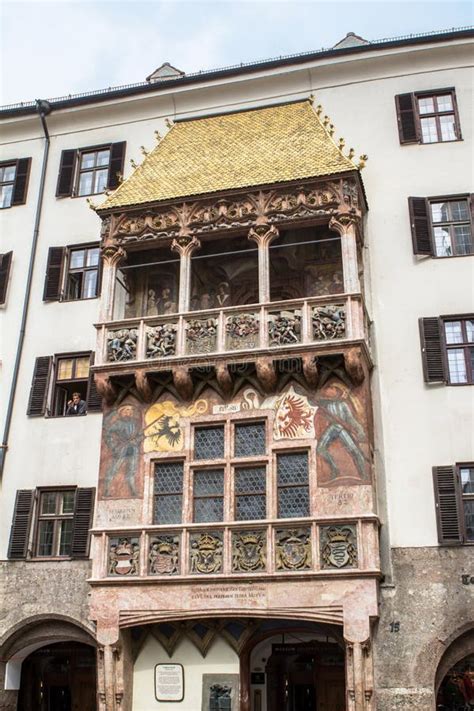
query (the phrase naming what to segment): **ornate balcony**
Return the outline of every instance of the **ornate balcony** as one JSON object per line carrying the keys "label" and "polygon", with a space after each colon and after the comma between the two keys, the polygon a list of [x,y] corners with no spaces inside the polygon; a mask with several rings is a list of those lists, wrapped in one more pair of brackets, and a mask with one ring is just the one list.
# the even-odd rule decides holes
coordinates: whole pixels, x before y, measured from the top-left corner
{"label": "ornate balcony", "polygon": [[244,307],[240,306],[170,315],[128,319],[96,324],[98,339],[95,365],[97,369],[118,372],[140,366],[155,370],[167,370],[178,363],[203,365],[224,356],[227,361],[232,357],[241,362],[249,355],[296,354],[310,350],[323,353],[340,352],[342,347],[361,342],[368,344],[368,329],[367,318],[360,293],[336,295],[269,303]]}
{"label": "ornate balcony", "polygon": [[267,521],[197,524],[178,526],[134,526],[121,530],[94,528],[93,532],[93,567],[92,583],[107,580],[107,584],[119,584],[137,582],[175,582],[181,579],[197,580],[232,578],[239,579],[244,575],[258,577],[298,575],[322,576],[333,575],[376,575],[380,574],[377,547],[378,520],[375,515],[369,514],[349,519],[341,516]]}

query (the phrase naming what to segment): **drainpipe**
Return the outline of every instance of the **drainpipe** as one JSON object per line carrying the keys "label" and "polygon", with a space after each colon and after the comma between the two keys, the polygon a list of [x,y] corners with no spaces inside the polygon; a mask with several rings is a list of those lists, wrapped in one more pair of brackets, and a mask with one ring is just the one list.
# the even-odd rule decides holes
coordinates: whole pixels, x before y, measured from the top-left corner
{"label": "drainpipe", "polygon": [[45,118],[51,111],[51,106],[47,101],[37,99],[36,104],[36,109],[40,119],[45,139],[42,167],[37,201],[33,235],[28,272],[24,298],[22,315],[12,379],[5,422],[4,432],[0,452],[0,481],[3,474],[4,464],[8,447],[8,440],[20,365],[25,335],[36,252],[39,234],[39,228],[43,202],[45,180],[50,144],[50,139]]}

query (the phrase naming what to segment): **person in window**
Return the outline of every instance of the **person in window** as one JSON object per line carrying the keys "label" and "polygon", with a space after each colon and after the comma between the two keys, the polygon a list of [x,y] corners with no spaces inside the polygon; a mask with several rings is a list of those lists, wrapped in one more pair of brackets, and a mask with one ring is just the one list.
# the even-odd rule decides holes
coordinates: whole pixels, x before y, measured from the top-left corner
{"label": "person in window", "polygon": [[66,412],[66,416],[73,415],[79,415],[86,414],[87,410],[87,405],[85,401],[81,399],[81,394],[77,392],[73,392],[72,399],[68,401],[68,406]]}

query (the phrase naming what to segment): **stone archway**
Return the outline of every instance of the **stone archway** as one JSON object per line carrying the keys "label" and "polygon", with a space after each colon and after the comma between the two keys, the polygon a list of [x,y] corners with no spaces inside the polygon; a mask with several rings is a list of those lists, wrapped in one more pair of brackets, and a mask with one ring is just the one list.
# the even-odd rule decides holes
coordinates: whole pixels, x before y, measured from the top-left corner
{"label": "stone archway", "polygon": [[46,615],[37,615],[17,625],[6,634],[0,642],[0,707],[6,711],[16,711],[22,676],[22,669],[24,661],[40,649],[63,643],[83,645],[91,650],[95,660],[96,642],[91,631],[77,621],[65,616],[57,615],[53,617]]}
{"label": "stone archway", "polygon": [[435,683],[436,705],[448,711],[470,701],[474,705],[474,627],[463,632],[449,644],[440,661],[437,669]]}

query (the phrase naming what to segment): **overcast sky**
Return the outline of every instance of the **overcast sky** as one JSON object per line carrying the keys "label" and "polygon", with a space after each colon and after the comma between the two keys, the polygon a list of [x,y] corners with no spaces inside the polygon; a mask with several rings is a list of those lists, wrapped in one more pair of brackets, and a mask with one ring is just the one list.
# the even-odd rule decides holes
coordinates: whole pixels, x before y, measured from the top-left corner
{"label": "overcast sky", "polygon": [[142,81],[165,60],[187,72],[329,47],[351,31],[371,40],[469,25],[473,24],[473,7],[471,1],[433,0],[429,2],[371,0],[366,2],[334,0],[324,2],[319,0],[253,0],[204,2],[200,0],[150,0],[146,2],[139,0],[58,0],[45,2],[41,0],[0,0],[2,17],[0,105],[41,98],[48,98]]}

